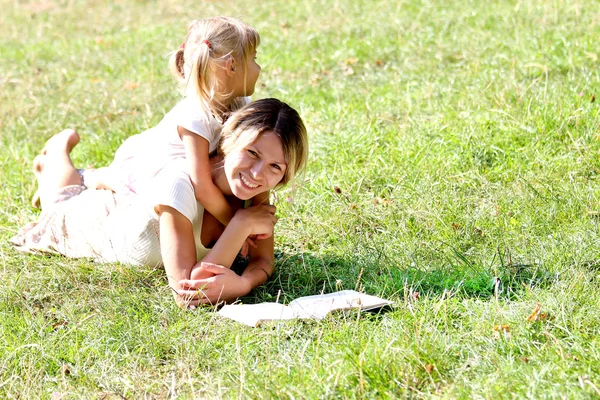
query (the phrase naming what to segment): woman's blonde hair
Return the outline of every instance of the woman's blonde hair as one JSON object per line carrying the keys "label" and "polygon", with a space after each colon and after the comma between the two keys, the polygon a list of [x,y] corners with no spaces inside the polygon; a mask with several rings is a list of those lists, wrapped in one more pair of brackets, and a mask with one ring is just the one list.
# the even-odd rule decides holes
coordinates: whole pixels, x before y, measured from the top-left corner
{"label": "woman's blonde hair", "polygon": [[[216,17],[192,21],[189,27],[187,37],[181,48],[171,54],[169,63],[170,69],[181,84],[182,94],[186,96],[197,96],[215,115],[219,115],[216,105],[220,103],[222,94],[215,76],[217,68],[222,68],[221,63],[231,57],[244,68],[244,82],[245,80],[248,57],[256,50],[260,43],[260,36],[256,30],[239,19],[228,17]],[[234,106],[238,106],[239,102],[235,102]]]}
{"label": "woman's blonde hair", "polygon": [[282,101],[272,98],[255,101],[238,110],[231,116],[223,127],[221,141],[218,150],[219,154],[226,158],[233,151],[246,147],[253,143],[264,133],[274,133],[279,137],[282,143],[287,168],[282,179],[277,186],[285,185],[300,171],[304,168],[308,155],[308,140],[305,126],[298,112]]}

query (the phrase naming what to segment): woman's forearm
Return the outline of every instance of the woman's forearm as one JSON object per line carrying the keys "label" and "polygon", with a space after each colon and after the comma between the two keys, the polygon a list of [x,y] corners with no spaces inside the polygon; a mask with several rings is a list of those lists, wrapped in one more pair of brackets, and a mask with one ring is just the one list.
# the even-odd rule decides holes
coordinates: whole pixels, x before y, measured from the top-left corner
{"label": "woman's forearm", "polygon": [[265,259],[261,259],[250,263],[246,268],[242,274],[242,278],[248,282],[250,289],[249,291],[265,283],[269,279],[273,272],[273,267]]}
{"label": "woman's forearm", "polygon": [[159,218],[160,241],[161,253],[165,270],[171,287],[176,288],[179,286],[178,282],[183,279],[189,279],[191,270],[195,263],[196,259],[196,253],[192,223],[182,214],[176,210],[170,207],[161,205],[156,208]]}

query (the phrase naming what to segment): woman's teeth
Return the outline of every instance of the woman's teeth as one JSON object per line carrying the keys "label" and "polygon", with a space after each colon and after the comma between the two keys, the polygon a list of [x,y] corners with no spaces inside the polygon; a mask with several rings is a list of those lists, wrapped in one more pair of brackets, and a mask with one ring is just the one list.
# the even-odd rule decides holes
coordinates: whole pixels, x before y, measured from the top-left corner
{"label": "woman's teeth", "polygon": [[247,186],[251,188],[255,188],[259,186],[258,185],[250,183],[243,175],[240,175],[242,182]]}

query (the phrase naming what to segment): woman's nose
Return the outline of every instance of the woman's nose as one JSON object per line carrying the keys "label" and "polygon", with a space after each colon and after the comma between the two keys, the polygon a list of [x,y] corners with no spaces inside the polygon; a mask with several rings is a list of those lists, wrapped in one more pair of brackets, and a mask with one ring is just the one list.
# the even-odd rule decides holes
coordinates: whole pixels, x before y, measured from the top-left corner
{"label": "woman's nose", "polygon": [[261,161],[256,161],[258,162],[254,162],[250,169],[251,174],[252,172],[253,178],[259,178],[262,172],[264,167],[264,163]]}

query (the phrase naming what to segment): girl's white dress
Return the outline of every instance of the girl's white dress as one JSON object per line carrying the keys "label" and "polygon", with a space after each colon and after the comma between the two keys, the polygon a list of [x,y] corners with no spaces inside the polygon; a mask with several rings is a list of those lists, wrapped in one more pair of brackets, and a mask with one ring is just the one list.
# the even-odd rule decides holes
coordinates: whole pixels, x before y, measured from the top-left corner
{"label": "girl's white dress", "polygon": [[136,195],[125,197],[107,190],[93,190],[77,185],[65,187],[58,191],[53,201],[44,203],[44,208],[37,221],[23,227],[11,241],[19,251],[30,252],[58,253],[73,258],[89,258],[102,262],[122,262],[127,264],[157,266],[162,265],[162,257],[160,248],[158,214],[154,211],[159,204],[173,207],[192,222],[195,240],[197,260],[201,259],[208,251],[200,241],[204,209],[195,199],[194,191],[182,161],[175,161],[165,167],[150,180],[150,184]]}
{"label": "girl's white dress", "polygon": [[114,160],[110,166],[114,175],[119,177],[115,192],[125,194],[137,193],[144,188],[153,177],[163,168],[174,160],[186,158],[183,142],[178,133],[179,126],[204,138],[209,142],[209,152],[216,150],[219,142],[222,125],[198,99],[187,97],[177,104],[172,110],[167,113],[158,125],[139,134],[129,137],[119,148],[116,152]]}

